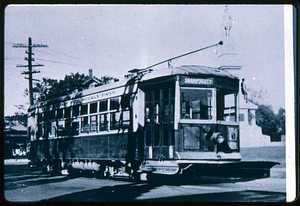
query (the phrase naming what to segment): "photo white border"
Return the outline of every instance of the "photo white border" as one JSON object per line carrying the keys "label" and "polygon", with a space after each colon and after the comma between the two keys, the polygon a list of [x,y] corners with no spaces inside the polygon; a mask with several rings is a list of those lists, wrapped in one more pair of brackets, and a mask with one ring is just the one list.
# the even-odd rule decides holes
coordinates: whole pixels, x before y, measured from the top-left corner
{"label": "photo white border", "polygon": [[285,97],[286,119],[286,201],[289,202],[294,201],[296,197],[296,179],[295,150],[295,92],[294,69],[293,36],[293,5],[284,5],[284,30],[285,34],[284,38],[285,44]]}

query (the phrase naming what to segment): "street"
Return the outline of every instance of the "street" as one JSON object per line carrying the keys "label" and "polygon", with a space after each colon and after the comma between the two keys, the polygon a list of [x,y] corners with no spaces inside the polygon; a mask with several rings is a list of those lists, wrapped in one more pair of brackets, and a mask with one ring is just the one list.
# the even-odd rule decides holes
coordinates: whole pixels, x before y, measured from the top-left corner
{"label": "street", "polygon": [[4,168],[4,191],[5,199],[10,202],[40,202],[38,201],[55,202],[133,202],[137,201],[148,202],[286,202],[285,178],[272,178],[250,179],[203,177],[179,181],[175,179],[167,182],[160,181],[159,183],[152,184],[144,181],[140,182],[135,182],[127,177],[116,177],[112,179],[102,179],[95,177],[88,176],[75,177],[67,175],[56,175],[42,173],[41,168],[30,168],[25,161],[18,161],[7,163]]}

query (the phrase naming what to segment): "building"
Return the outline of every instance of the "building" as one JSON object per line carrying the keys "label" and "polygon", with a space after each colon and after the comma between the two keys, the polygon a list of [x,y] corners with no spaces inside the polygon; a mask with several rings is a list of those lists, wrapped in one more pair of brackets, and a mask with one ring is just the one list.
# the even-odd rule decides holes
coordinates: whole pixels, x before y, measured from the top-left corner
{"label": "building", "polygon": [[4,129],[4,157],[6,158],[10,158],[14,156],[25,156],[27,151],[27,129],[24,125],[18,124],[20,125],[13,126],[9,126]]}
{"label": "building", "polygon": [[[239,98],[239,106],[240,110],[239,114],[240,128],[240,146],[243,147],[269,146],[282,145],[284,144],[285,137],[283,136],[281,142],[272,142],[271,136],[263,135],[262,132],[262,128],[256,125],[256,120],[255,116],[258,106],[246,100],[247,97],[245,98],[242,91],[242,87],[240,85]],[[238,55],[234,38],[231,34],[231,30],[233,25],[233,20],[230,14],[229,15],[228,7],[226,6],[223,17],[222,32],[222,39],[223,45],[220,47],[218,47],[218,67],[222,70],[226,70],[236,76],[242,79],[240,71],[243,69],[242,64],[240,63]]]}
{"label": "building", "polygon": [[250,102],[245,100],[243,96],[240,91],[239,101],[240,105],[239,106],[239,111],[240,133],[240,146],[243,147],[267,146],[268,146],[271,141],[270,136],[264,135],[262,133],[262,128],[256,125],[256,119],[255,115],[258,108],[258,106]]}

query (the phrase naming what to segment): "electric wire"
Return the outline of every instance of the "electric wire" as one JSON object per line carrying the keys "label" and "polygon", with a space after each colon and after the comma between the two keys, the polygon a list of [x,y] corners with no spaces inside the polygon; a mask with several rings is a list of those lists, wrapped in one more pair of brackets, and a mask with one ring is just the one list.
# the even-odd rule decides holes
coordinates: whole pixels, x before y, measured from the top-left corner
{"label": "electric wire", "polygon": [[38,58],[34,58],[37,60],[50,62],[55,63],[69,65],[76,66],[80,67],[91,68],[90,66],[82,65],[68,63],[54,60],[50,60]]}

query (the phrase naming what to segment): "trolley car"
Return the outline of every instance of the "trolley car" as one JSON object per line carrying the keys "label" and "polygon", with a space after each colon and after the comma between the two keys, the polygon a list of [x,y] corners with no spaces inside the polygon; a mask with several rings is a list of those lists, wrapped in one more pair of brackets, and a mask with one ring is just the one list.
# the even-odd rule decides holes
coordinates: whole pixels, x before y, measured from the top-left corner
{"label": "trolley car", "polygon": [[28,109],[29,124],[28,133],[31,142],[30,159],[32,164],[42,164],[45,168],[57,170],[68,169],[70,173],[84,170],[96,172],[102,175],[112,176],[123,171],[129,174],[180,174],[190,171],[196,171],[204,166],[219,165],[239,162],[241,158],[239,144],[238,99],[239,79],[225,70],[209,67],[191,65],[157,70],[133,70],[124,81],[115,82],[97,87],[91,88],[54,99],[37,103]]}

